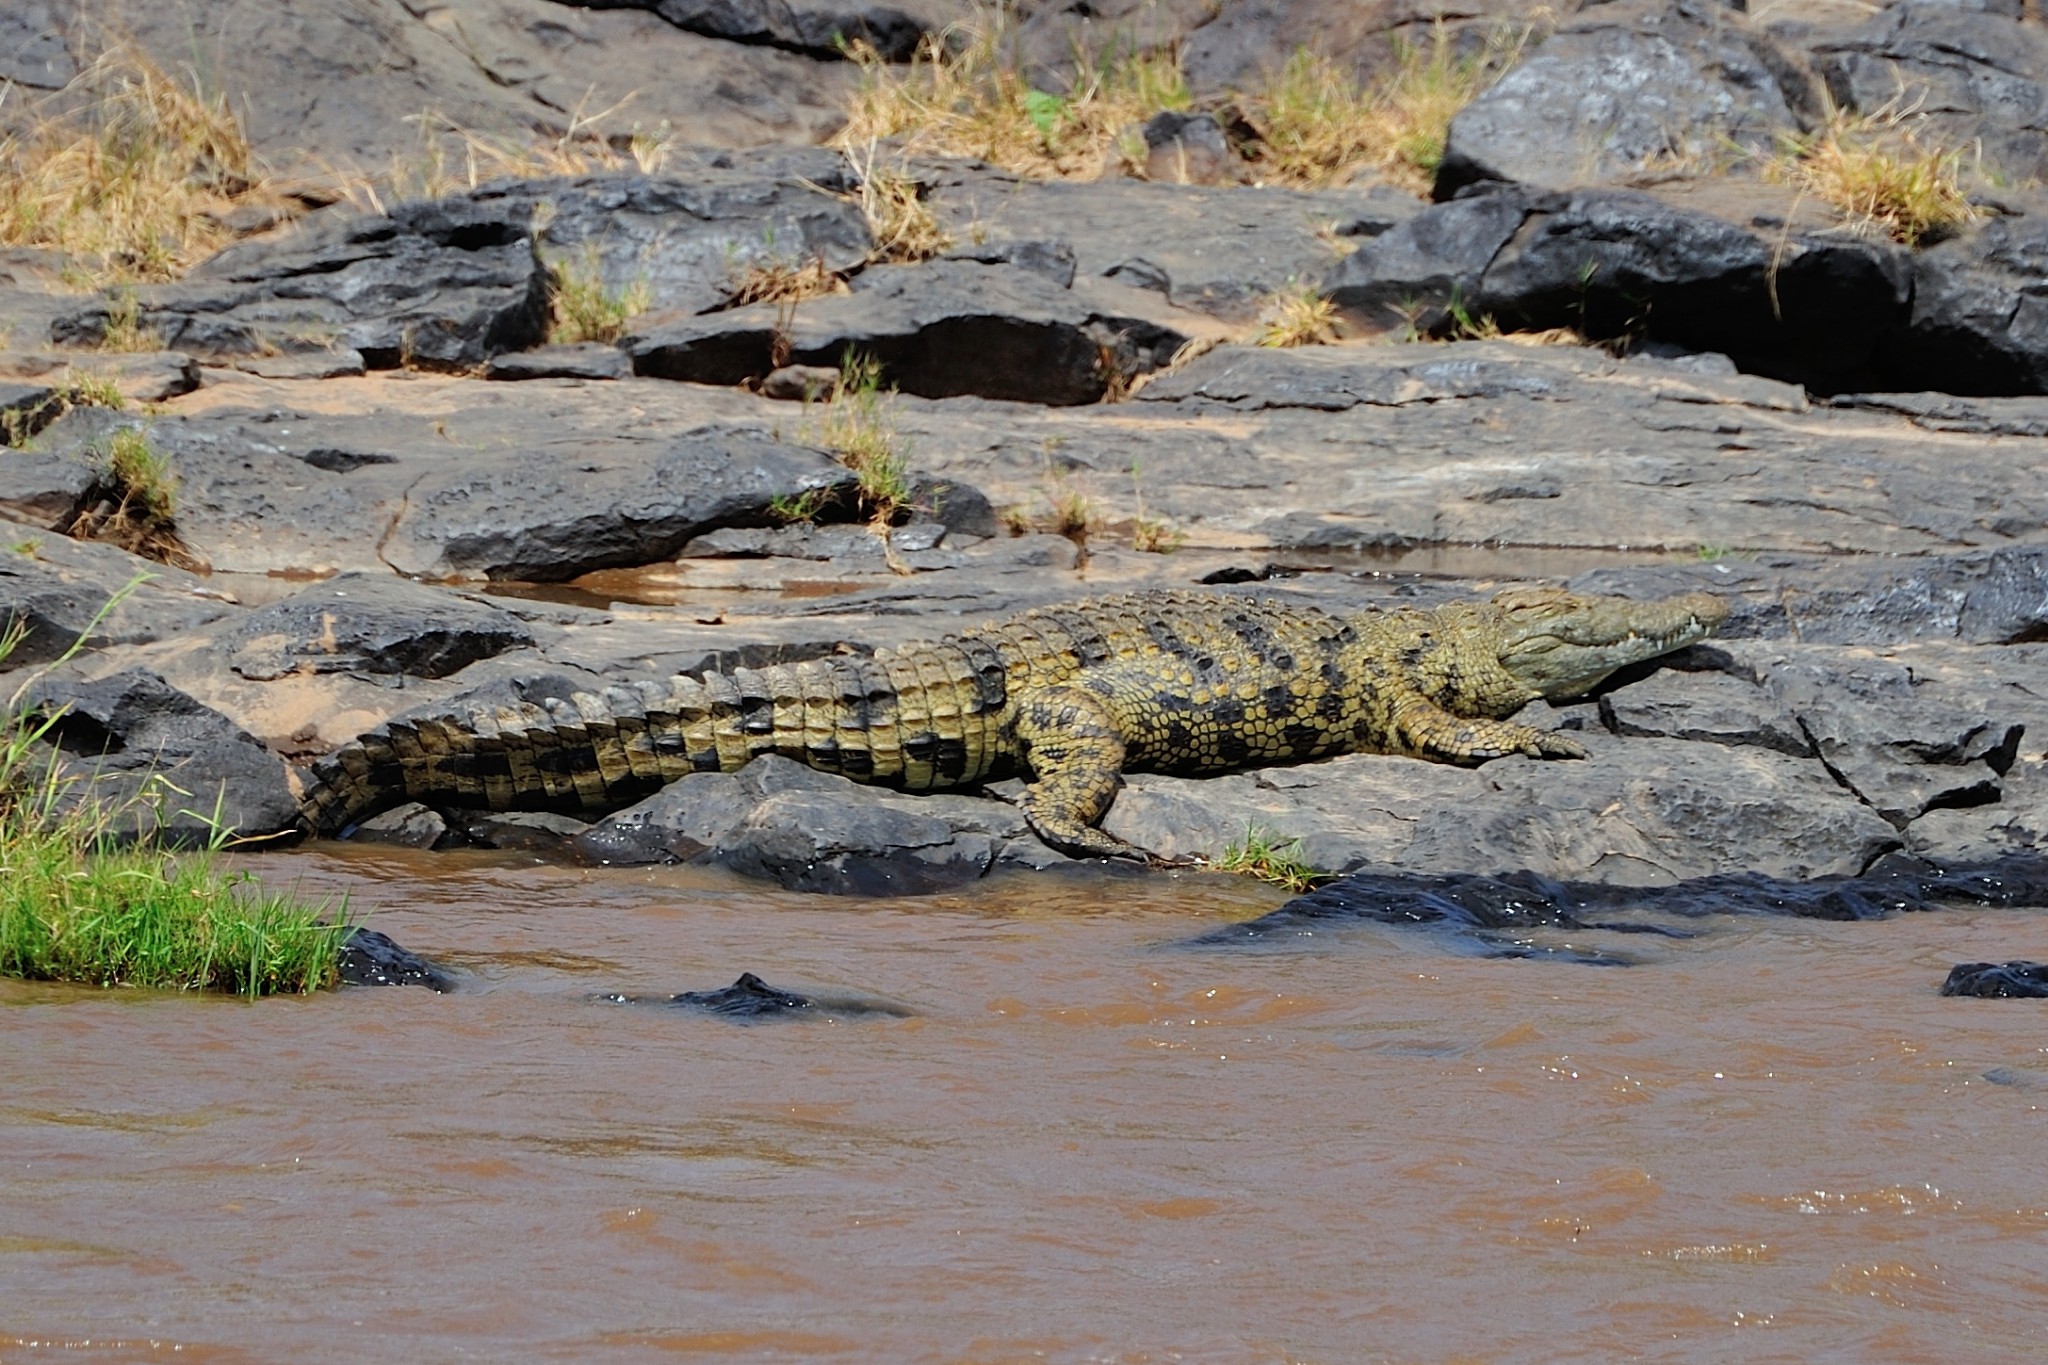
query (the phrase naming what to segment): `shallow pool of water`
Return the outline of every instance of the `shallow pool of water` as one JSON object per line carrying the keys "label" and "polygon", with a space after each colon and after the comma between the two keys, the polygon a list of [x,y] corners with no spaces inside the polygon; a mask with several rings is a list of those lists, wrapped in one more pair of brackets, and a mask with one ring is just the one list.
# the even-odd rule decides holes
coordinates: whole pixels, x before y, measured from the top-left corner
{"label": "shallow pool of water", "polygon": [[[464,973],[457,993],[366,989],[258,1004],[0,982],[0,1359],[171,1357],[198,1361],[739,1360],[1166,1362],[1927,1361],[2040,1358],[2048,1343],[2048,1012],[2042,1001],[1942,1000],[1935,990],[1952,961],[2048,955],[2048,920],[2030,912],[1963,910],[1872,923],[1730,920],[1627,969],[1471,957],[1411,931],[1359,927],[1280,953],[1187,948],[1197,931],[1272,907],[1281,895],[1214,875],[1005,879],[968,895],[883,903],[780,894],[694,870],[569,869],[485,856],[327,850],[251,859],[267,880],[349,897],[354,915]],[[754,1025],[595,999],[723,986],[748,969],[785,988],[888,999],[915,1013]]]}

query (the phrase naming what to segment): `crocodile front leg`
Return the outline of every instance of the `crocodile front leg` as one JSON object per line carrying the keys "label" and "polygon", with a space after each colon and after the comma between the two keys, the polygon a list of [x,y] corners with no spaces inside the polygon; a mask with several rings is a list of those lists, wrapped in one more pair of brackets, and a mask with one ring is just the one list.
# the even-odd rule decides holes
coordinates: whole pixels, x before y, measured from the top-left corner
{"label": "crocodile front leg", "polygon": [[1577,741],[1556,733],[1495,719],[1460,717],[1439,707],[1419,694],[1399,705],[1393,718],[1395,734],[1410,753],[1433,760],[1468,765],[1517,753],[1540,758],[1585,758],[1587,750]]}
{"label": "crocodile front leg", "polygon": [[1125,738],[1109,706],[1097,693],[1075,685],[1038,689],[1017,700],[1015,730],[1020,756],[1029,766],[1035,779],[1018,802],[1030,826],[1046,844],[1075,856],[1119,857],[1147,861],[1146,852],[1093,827],[1109,808],[1122,784],[1120,773],[1126,750]]}

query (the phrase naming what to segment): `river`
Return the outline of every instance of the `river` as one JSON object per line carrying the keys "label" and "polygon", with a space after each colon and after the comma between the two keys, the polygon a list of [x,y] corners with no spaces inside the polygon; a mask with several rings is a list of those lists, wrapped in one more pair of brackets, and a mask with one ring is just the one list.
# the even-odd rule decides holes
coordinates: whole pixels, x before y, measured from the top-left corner
{"label": "river", "polygon": [[[2037,1360],[2048,1354],[2048,1023],[2042,1002],[1941,999],[1935,990],[1952,961],[2048,956],[2048,920],[2028,911],[1960,910],[1873,923],[1725,920],[1697,940],[1659,942],[1629,969],[1475,957],[1418,932],[1361,926],[1275,952],[1186,947],[1198,931],[1272,908],[1283,894],[1216,874],[1009,876],[961,895],[877,903],[779,893],[700,869],[577,869],[493,855],[328,848],[246,859],[268,883],[348,899],[352,915],[460,971],[460,990],[366,989],[256,1003],[0,981],[0,1360],[336,1361],[1420,1362]],[[745,970],[787,989],[889,1001],[912,1012],[753,1024],[600,999],[724,986]]]}

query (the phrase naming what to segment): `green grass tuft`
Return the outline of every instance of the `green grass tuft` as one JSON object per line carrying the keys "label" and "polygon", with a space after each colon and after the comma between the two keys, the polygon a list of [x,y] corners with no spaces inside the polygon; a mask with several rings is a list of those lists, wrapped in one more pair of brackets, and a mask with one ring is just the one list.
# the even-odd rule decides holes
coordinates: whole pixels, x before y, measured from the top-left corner
{"label": "green grass tuft", "polygon": [[1299,838],[1285,839],[1255,825],[1248,825],[1243,840],[1229,844],[1212,865],[1218,870],[1247,876],[1271,883],[1296,894],[1312,890],[1334,879],[1334,875],[1316,868],[1301,859]]}
{"label": "green grass tuft", "polygon": [[[77,779],[60,774],[47,742],[62,715],[36,711],[18,690],[0,711],[0,975],[102,986],[221,990],[248,996],[317,990],[337,984],[340,949],[352,928],[344,915],[282,895],[263,893],[247,873],[226,873],[218,867],[219,846],[179,853],[158,847],[118,844],[113,831],[134,808],[95,800]],[[26,633],[19,623],[0,636],[0,662],[12,653]],[[147,800],[173,800],[182,794],[159,780]]]}

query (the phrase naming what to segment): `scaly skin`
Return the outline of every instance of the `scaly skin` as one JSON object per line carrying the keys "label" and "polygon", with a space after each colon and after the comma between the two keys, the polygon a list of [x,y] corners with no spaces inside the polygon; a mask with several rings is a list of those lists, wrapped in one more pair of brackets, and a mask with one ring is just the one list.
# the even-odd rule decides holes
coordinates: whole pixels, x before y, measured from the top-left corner
{"label": "scaly skin", "polygon": [[1386,752],[1466,764],[1501,756],[1583,757],[1575,740],[1506,721],[1530,699],[1577,696],[1620,668],[1699,641],[1726,618],[1726,606],[1704,593],[1646,603],[1527,588],[1501,593],[1490,602],[1340,616],[1276,599],[1187,592],[1138,593],[1039,609],[955,637],[873,654],[606,687],[601,694],[392,720],[318,762],[300,821],[307,832],[331,835],[376,810],[411,799],[502,809],[533,807],[596,811],[617,809],[690,772],[733,772],[770,751],[855,779],[917,791],[977,785],[1026,770],[1033,778],[1020,803],[1033,829],[1050,845],[1076,855],[1145,856],[1096,828],[1128,770],[1204,773],[1353,752]]}

